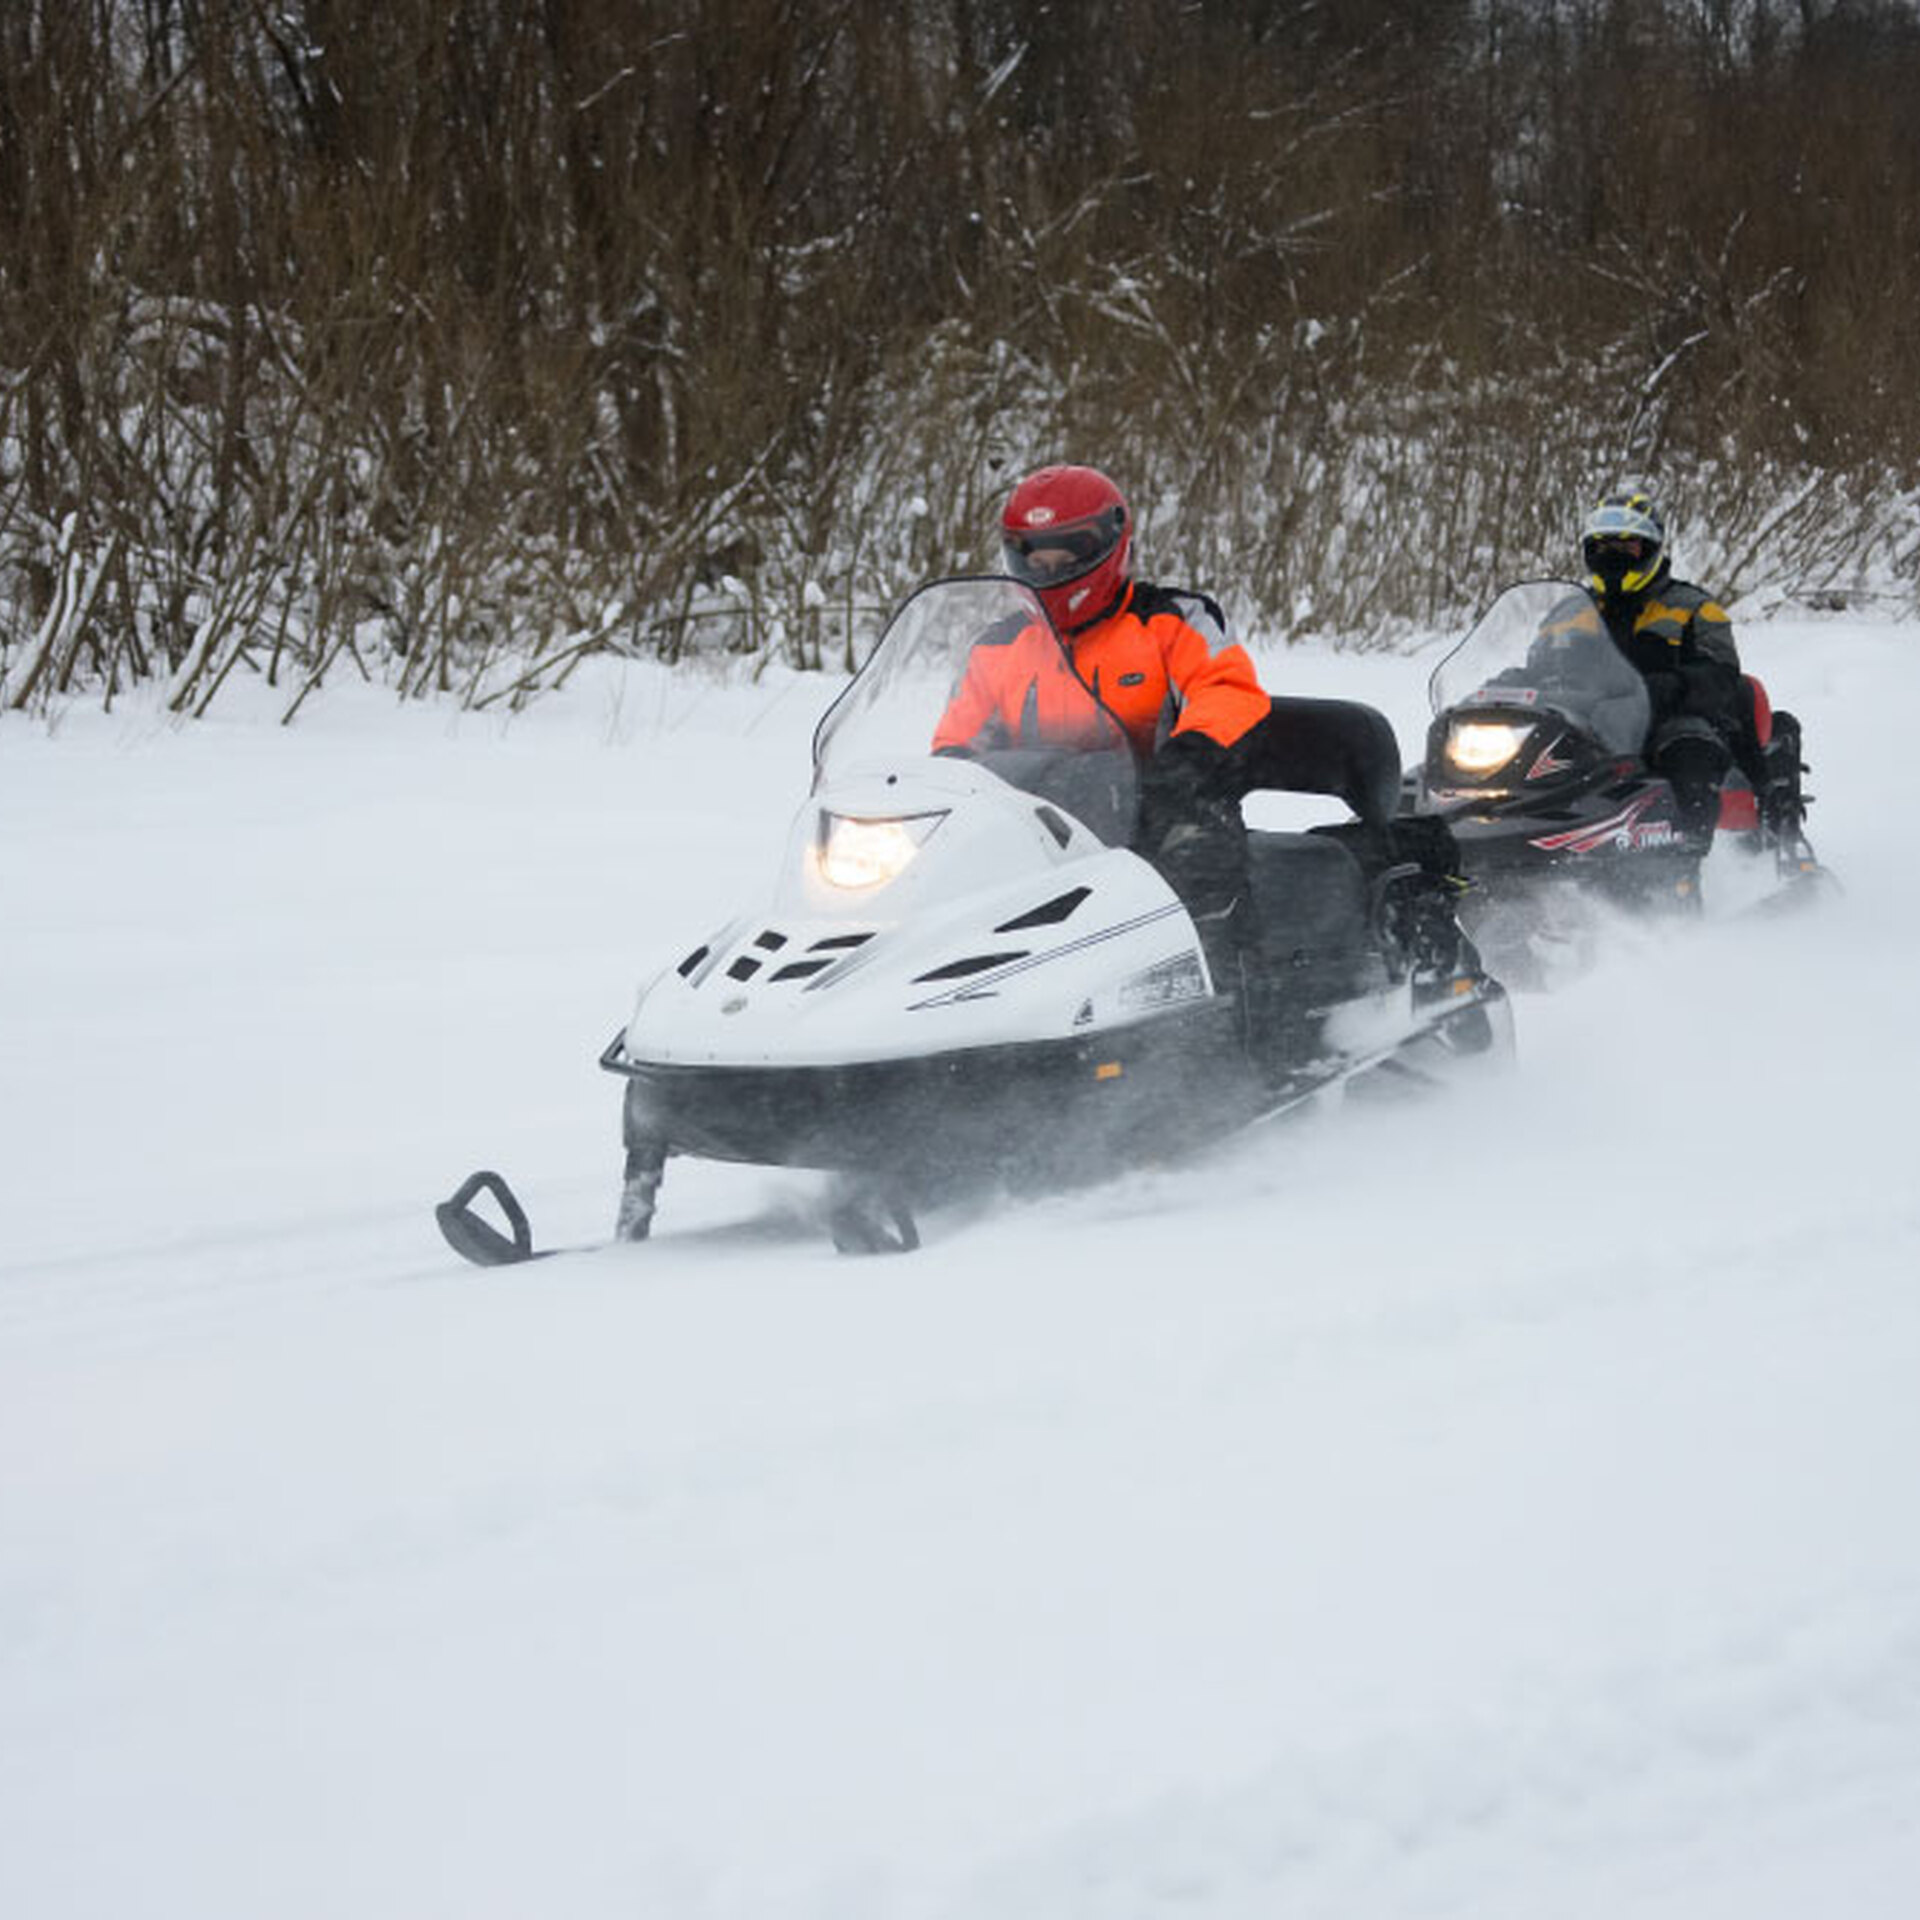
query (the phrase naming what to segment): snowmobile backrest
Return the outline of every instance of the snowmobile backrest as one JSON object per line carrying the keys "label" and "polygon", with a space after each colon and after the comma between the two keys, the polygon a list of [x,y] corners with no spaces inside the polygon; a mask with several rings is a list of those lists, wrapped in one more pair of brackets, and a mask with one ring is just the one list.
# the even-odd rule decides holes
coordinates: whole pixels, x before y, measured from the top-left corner
{"label": "snowmobile backrest", "polygon": [[1401,775],[1398,741],[1390,722],[1375,708],[1353,701],[1275,695],[1269,721],[1249,736],[1245,788],[1332,795],[1344,801],[1360,820],[1381,826],[1397,812]]}
{"label": "snowmobile backrest", "polygon": [[1370,891],[1366,877],[1347,849],[1335,840],[1308,833],[1253,831],[1248,836],[1250,894],[1254,905],[1253,930],[1259,947],[1281,951],[1348,951],[1365,945],[1371,937]]}
{"label": "snowmobile backrest", "polygon": [[1317,835],[1256,831],[1248,833],[1250,908],[1245,950],[1253,978],[1280,987],[1297,1006],[1323,1006],[1383,984],[1370,885],[1359,864],[1337,840]]}

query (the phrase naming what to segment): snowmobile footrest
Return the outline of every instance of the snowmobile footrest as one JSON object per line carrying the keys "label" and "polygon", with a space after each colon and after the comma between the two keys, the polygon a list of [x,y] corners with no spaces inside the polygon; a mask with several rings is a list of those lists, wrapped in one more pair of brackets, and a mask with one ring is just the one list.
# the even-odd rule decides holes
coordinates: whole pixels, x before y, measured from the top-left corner
{"label": "snowmobile footrest", "polygon": [[[473,1264],[489,1267],[521,1263],[536,1257],[528,1217],[502,1176],[484,1169],[471,1174],[449,1199],[436,1205],[435,1216],[443,1237],[454,1251]],[[508,1226],[511,1237],[476,1212],[471,1203],[482,1191],[491,1194]]]}

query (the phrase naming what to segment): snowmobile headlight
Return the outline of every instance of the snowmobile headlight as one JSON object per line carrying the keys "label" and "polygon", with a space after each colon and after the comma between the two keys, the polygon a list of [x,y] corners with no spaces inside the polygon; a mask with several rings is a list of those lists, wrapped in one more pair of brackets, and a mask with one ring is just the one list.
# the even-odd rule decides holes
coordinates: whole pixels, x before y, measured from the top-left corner
{"label": "snowmobile headlight", "polygon": [[1450,727],[1443,755],[1449,765],[1463,774],[1483,776],[1497,771],[1516,756],[1530,730],[1529,726],[1502,722],[1454,721]]}
{"label": "snowmobile headlight", "polygon": [[864,818],[821,811],[815,853],[818,873],[829,885],[857,890],[881,885],[896,879],[947,815],[945,810],[893,818]]}
{"label": "snowmobile headlight", "polygon": [[1170,958],[1131,976],[1119,986],[1120,1007],[1127,1012],[1149,1011],[1187,1000],[1206,997],[1207,985],[1198,952],[1188,952]]}

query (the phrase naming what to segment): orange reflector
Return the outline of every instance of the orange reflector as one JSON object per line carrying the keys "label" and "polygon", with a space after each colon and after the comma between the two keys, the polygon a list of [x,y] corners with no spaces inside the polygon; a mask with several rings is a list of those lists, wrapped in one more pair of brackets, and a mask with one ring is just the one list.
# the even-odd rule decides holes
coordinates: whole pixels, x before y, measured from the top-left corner
{"label": "orange reflector", "polygon": [[1102,1081],[1116,1079],[1122,1076],[1123,1068],[1121,1062],[1114,1061],[1096,1064],[1094,1071],[1095,1078]]}

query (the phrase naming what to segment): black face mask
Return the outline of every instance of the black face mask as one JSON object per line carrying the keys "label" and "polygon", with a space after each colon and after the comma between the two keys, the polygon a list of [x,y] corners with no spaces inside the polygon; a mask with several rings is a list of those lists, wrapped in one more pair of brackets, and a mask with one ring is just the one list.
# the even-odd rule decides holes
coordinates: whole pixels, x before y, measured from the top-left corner
{"label": "black face mask", "polygon": [[1651,584],[1651,575],[1646,563],[1646,548],[1641,542],[1626,543],[1616,538],[1596,537],[1585,542],[1584,557],[1590,573],[1600,581],[1605,598],[1614,599],[1628,597],[1625,580],[1630,573],[1648,572],[1650,576],[1632,591],[1637,594]]}

